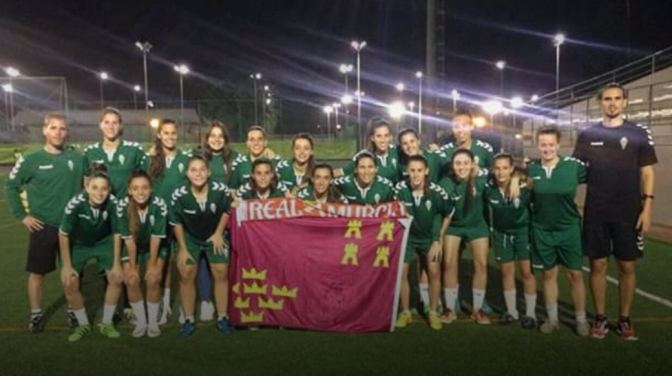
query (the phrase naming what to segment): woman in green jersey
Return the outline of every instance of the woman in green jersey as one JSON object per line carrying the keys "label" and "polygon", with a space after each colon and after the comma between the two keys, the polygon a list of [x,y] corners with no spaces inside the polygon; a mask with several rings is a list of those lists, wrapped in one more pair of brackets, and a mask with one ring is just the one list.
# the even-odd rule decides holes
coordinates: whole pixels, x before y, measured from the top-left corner
{"label": "woman in green jersey", "polygon": [[209,179],[210,174],[206,160],[200,156],[192,156],[187,163],[187,175],[189,183],[178,188],[172,193],[170,216],[178,246],[177,261],[180,285],[180,299],[185,318],[180,330],[182,336],[191,336],[195,330],[194,317],[195,306],[197,261],[202,252],[207,258],[213,278],[214,300],[218,317],[216,326],[219,331],[225,334],[231,333],[233,329],[228,318],[228,273],[229,251],[224,236],[224,231],[228,221],[231,202],[227,185]]}
{"label": "woman in green jersey", "polygon": [[447,230],[443,245],[444,250],[443,265],[443,279],[444,295],[446,307],[441,317],[442,323],[450,323],[456,319],[455,306],[458,292],[459,260],[460,243],[463,241],[471,246],[474,268],[472,283],[473,300],[471,317],[477,324],[490,324],[490,319],[482,309],[487,283],[487,263],[489,246],[488,242],[489,232],[484,215],[484,208],[483,195],[487,179],[487,170],[475,168],[476,164],[472,152],[466,149],[457,149],[452,155],[452,174],[442,179],[440,185],[447,191],[455,206],[455,213]]}
{"label": "woman in green jersey", "polygon": [[312,137],[306,133],[300,133],[293,138],[292,143],[293,156],[292,160],[282,160],[277,164],[277,168],[279,179],[292,193],[296,193],[300,189],[306,186],[313,167],[315,165],[314,154],[314,143]]}
{"label": "woman in green jersey", "polygon": [[204,137],[200,152],[207,159],[211,175],[211,180],[224,183],[228,185],[230,180],[233,162],[239,154],[231,147],[228,129],[224,123],[217,121],[212,121]]}
{"label": "woman in green jersey", "polygon": [[[121,250],[115,250],[115,254],[120,254],[124,272],[124,283],[127,288],[129,301],[136,319],[133,336],[137,338],[146,334],[151,338],[158,337],[161,333],[159,326],[159,312],[161,300],[161,281],[165,263],[169,253],[168,242],[166,238],[168,209],[164,199],[153,193],[150,176],[141,170],[131,175],[127,188],[128,196],[119,201],[117,208],[118,226],[116,232],[122,241],[115,242],[115,247],[123,242],[124,246]],[[146,311],[141,286],[141,279],[146,281],[147,305]],[[140,277],[142,265],[145,269],[144,279]]]}
{"label": "woman in green jersey", "polygon": [[371,152],[365,151],[358,154],[355,158],[355,169],[354,176],[350,175],[342,176],[334,180],[334,184],[351,204],[368,205],[373,205],[393,201],[395,200],[394,187],[391,181],[379,175],[378,174],[378,159]]}
{"label": "woman in green jersey", "polygon": [[255,159],[252,165],[251,175],[247,183],[240,187],[236,194],[239,200],[254,199],[262,199],[288,197],[290,192],[283,183],[279,180],[272,162],[265,158]]}
{"label": "woman in green jersey", "polygon": [[377,174],[391,181],[394,185],[399,179],[398,162],[398,154],[397,149],[392,142],[392,133],[390,123],[381,118],[372,118],[367,125],[367,132],[366,139],[368,143],[368,147],[354,155],[353,158],[342,170],[337,171],[337,175],[350,176],[356,171],[356,157],[363,152],[368,152],[376,157],[378,169]]}
{"label": "woman in green jersey", "polygon": [[312,170],[312,173],[307,186],[298,191],[297,196],[298,198],[309,202],[324,203],[348,203],[348,201],[332,183],[334,175],[333,169],[329,164],[321,163],[315,165]]}
{"label": "woman in green jersey", "polygon": [[113,243],[118,240],[113,236],[116,226],[116,201],[110,193],[112,184],[103,166],[95,166],[92,173],[85,180],[85,191],[72,198],[66,206],[59,230],[59,241],[61,260],[61,279],[67,301],[77,320],[78,324],[68,338],[70,342],[78,341],[91,332],[91,328],[80,289],[80,274],[89,259],[96,259],[100,270],[105,271],[108,283],[105,294],[102,323],[100,325],[100,333],[109,338],[117,338],[121,335],[115,328],[112,320],[121,291],[123,275]]}

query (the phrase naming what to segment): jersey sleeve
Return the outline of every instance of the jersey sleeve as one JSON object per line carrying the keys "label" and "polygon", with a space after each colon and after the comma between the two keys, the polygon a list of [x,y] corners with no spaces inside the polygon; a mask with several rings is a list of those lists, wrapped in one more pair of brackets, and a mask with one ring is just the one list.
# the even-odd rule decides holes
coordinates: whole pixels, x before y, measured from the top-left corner
{"label": "jersey sleeve", "polygon": [[22,157],[20,157],[11,171],[5,183],[5,193],[8,205],[13,216],[18,219],[23,220],[27,215],[21,201],[20,193],[22,187],[27,183],[30,178],[31,168],[31,163]]}
{"label": "jersey sleeve", "polygon": [[343,175],[346,176],[352,175],[354,172],[355,163],[354,160],[350,160],[342,169],[343,171]]}
{"label": "jersey sleeve", "polygon": [[229,213],[231,208],[231,205],[232,201],[230,196],[228,187],[224,184],[223,195],[222,204],[224,209],[223,209],[225,213]]}
{"label": "jersey sleeve", "polygon": [[587,147],[585,131],[581,131],[578,135],[573,154],[572,156],[577,159],[582,161],[587,162]]}
{"label": "jersey sleeve", "polygon": [[112,196],[110,198],[106,209],[108,213],[110,220],[112,234],[114,234],[118,233],[119,223],[120,223],[119,219],[116,214],[118,202],[118,200]]}
{"label": "jersey sleeve", "polygon": [[658,162],[654,146],[655,144],[652,133],[648,127],[641,126],[645,131],[645,140],[641,144],[639,151],[639,166],[643,167],[655,164]]}
{"label": "jersey sleeve", "polygon": [[583,184],[587,182],[588,169],[585,163],[580,161],[581,160],[577,160],[577,180],[579,184]]}
{"label": "jersey sleeve", "polygon": [[164,200],[157,197],[155,200],[157,207],[154,224],[151,229],[151,236],[160,237],[166,237],[166,230],[168,219],[168,208]]}
{"label": "jersey sleeve", "polygon": [[169,211],[169,221],[172,225],[183,224],[182,211],[182,206],[181,201],[178,195],[177,196],[177,189],[173,194],[171,198],[171,203]]}
{"label": "jersey sleeve", "polygon": [[59,228],[59,232],[65,235],[69,235],[75,227],[78,217],[79,209],[79,205],[80,199],[82,199],[81,195],[77,195],[70,200],[66,206]]}
{"label": "jersey sleeve", "polygon": [[125,200],[120,200],[117,206],[116,211],[117,221],[117,225],[115,233],[119,234],[123,238],[127,238],[131,237],[131,233],[128,224],[128,208],[126,204]]}

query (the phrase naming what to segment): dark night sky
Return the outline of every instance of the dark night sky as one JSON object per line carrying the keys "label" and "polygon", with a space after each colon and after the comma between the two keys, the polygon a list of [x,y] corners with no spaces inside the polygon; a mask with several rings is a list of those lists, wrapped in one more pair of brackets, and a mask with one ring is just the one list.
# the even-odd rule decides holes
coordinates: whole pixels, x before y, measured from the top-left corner
{"label": "dark night sky", "polygon": [[[142,55],[134,46],[135,40],[148,40],[155,46],[150,56],[150,92],[153,99],[177,99],[179,94],[173,63],[185,62],[197,73],[186,82],[186,97],[198,97],[193,89],[206,83],[218,84],[229,90],[252,87],[248,75],[253,71],[260,71],[285,101],[284,124],[288,132],[315,125],[323,115],[316,109],[342,95],[343,79],[336,69],[340,63],[354,62],[354,54],[348,44],[354,38],[365,39],[369,45],[362,54],[362,87],[381,101],[389,101],[397,95],[391,85],[401,80],[415,88],[414,71],[424,69],[426,4],[423,0],[320,0],[184,1],[68,1],[0,0],[0,66],[14,65],[27,75],[61,75],[67,77],[71,99],[76,100],[98,100],[97,71],[106,70],[118,82],[106,85],[106,98],[130,98],[130,90],[120,84],[142,83]],[[446,20],[448,54],[446,87],[456,87],[462,91],[497,92],[499,76],[492,65],[497,59],[505,59],[510,67],[505,76],[505,96],[548,92],[554,89],[555,55],[550,36],[561,30],[571,39],[562,49],[562,84],[570,84],[619,66],[672,44],[672,0],[630,0],[630,32],[628,36],[626,0],[446,0],[448,13]]]}

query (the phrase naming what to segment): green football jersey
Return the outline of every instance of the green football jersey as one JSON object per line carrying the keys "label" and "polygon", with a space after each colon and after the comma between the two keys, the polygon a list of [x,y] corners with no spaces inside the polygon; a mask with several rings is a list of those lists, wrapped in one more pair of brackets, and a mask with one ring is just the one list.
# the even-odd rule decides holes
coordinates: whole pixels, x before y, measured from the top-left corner
{"label": "green football jersey", "polygon": [[87,147],[84,151],[85,174],[88,174],[92,163],[101,163],[105,165],[112,184],[112,192],[118,197],[126,197],[126,191],[129,177],[135,170],[143,170],[146,165],[146,155],[138,143],[122,140],[119,144],[116,150],[108,151],[104,149],[101,141]]}
{"label": "green football jersey", "polygon": [[296,172],[293,166],[293,160],[282,160],[278,162],[276,168],[278,179],[291,191],[295,187],[300,185],[308,181],[308,177],[305,176],[305,174],[301,174]]}
{"label": "green football jersey", "polygon": [[516,230],[527,229],[530,223],[529,206],[531,197],[531,193],[524,183],[520,183],[520,194],[518,198],[511,200],[507,198],[505,192],[502,192],[495,182],[490,182],[486,185],[485,194],[485,200],[492,210],[492,228],[497,231],[502,232]]}
{"label": "green football jersey", "polygon": [[30,206],[31,215],[40,220],[56,228],[60,225],[64,209],[69,200],[81,190],[83,181],[84,167],[82,154],[66,148],[61,154],[51,154],[41,149],[19,158],[9,175],[5,183],[5,194],[11,211],[14,217],[22,220],[27,214],[22,204],[20,194],[22,189],[25,189]]}
{"label": "green football jersey", "polygon": [[395,201],[394,187],[391,181],[379,175],[376,176],[373,182],[369,187],[361,188],[357,182],[354,176],[347,175],[335,179],[333,183],[351,204],[368,205],[373,205],[388,202]]}
{"label": "green football jersey", "polygon": [[422,196],[416,196],[411,189],[408,181],[404,180],[395,185],[395,191],[398,199],[405,203],[407,211],[413,218],[410,232],[410,236],[414,239],[427,242],[440,240],[442,235],[440,231],[443,220],[443,218],[452,216],[454,209],[453,205],[446,191],[437,184],[430,182],[430,186]]}
{"label": "green football jersey", "polygon": [[580,224],[580,216],[575,201],[576,190],[578,185],[586,182],[587,174],[587,169],[584,163],[577,159],[570,157],[561,157],[555,166],[544,167],[539,160],[532,161],[527,168],[527,174],[535,182],[532,194],[532,226],[541,230],[548,231],[564,230]]}
{"label": "green football jersey", "polygon": [[115,197],[110,195],[108,200],[100,207],[96,208],[91,206],[87,192],[82,192],[71,199],[66,206],[63,217],[61,221],[59,231],[70,238],[71,245],[85,247],[94,246],[101,241],[106,239],[116,231],[117,225],[117,220],[116,211],[117,201]]}
{"label": "green football jersey", "polygon": [[448,194],[452,201],[455,208],[455,212],[452,218],[450,227],[476,227],[480,225],[485,225],[486,222],[484,214],[484,192],[488,177],[488,171],[485,169],[481,169],[478,176],[474,178],[473,193],[472,199],[469,208],[466,207],[467,192],[468,180],[455,180],[451,177],[444,177],[439,184]]}
{"label": "green football jersey", "polygon": [[[149,252],[150,242],[151,237],[165,238],[168,218],[168,208],[164,200],[160,197],[153,194],[148,200],[149,204],[144,212],[138,212],[138,222],[139,226],[138,239],[136,239],[136,244],[138,252]],[[124,239],[132,238],[132,234],[129,226],[129,215],[128,210],[129,198],[126,197],[118,202],[116,211],[118,224],[116,233]]]}
{"label": "green football jersey", "polygon": [[[169,202],[173,191],[178,187],[189,182],[186,175],[187,167],[187,162],[192,155],[178,149],[173,157],[166,157],[165,160],[166,165],[161,175],[153,179],[152,184],[152,189],[154,194],[162,198],[165,202]],[[149,171],[149,167],[151,162],[151,157],[147,154],[145,162],[144,170]]]}
{"label": "green football jersey", "polygon": [[[315,196],[314,187],[312,184],[307,186],[300,189],[297,193],[297,198],[310,202],[318,202],[317,198]],[[337,201],[326,201],[329,203],[336,203],[345,204],[349,203],[346,197],[341,194],[340,197],[341,199]]]}
{"label": "green football jersey", "polygon": [[256,192],[252,188],[251,183],[247,182],[236,191],[236,195],[238,198],[243,200],[248,199],[259,199],[276,198],[280,198],[285,197],[289,190],[282,182],[278,182],[276,189],[270,190],[266,197],[262,197]]}
{"label": "green football jersey", "polygon": [[[429,169],[429,173],[430,181],[434,183],[439,183],[440,179],[443,174],[443,170],[447,165],[447,158],[443,157],[441,151],[433,152],[422,150],[422,155],[427,161]],[[408,175],[408,167],[407,158],[402,158],[400,155],[399,172],[399,180],[400,182],[407,179]]]}
{"label": "green football jersey", "polygon": [[202,202],[198,202],[194,196],[189,185],[182,185],[174,191],[171,197],[171,205],[169,213],[170,217],[170,223],[174,225],[181,224],[185,230],[185,235],[197,241],[206,242],[213,234],[223,214],[228,213],[230,209],[231,201],[228,188],[225,184],[212,181],[208,182],[208,190],[206,200]]}
{"label": "green football jersey", "polygon": [[[390,145],[387,154],[381,154],[373,153],[377,158],[377,174],[391,181],[393,184],[397,182],[399,178],[399,158],[398,151],[395,145]],[[355,171],[355,164],[357,156],[361,153],[369,150],[365,149],[360,151],[353,156],[351,161],[346,164],[343,168],[343,172],[344,176],[352,176]]]}
{"label": "green football jersey", "polygon": [[[494,153],[493,148],[489,143],[476,139],[472,139],[470,150],[474,155],[474,162],[481,168],[490,169],[492,166],[494,158]],[[443,146],[434,152],[440,158],[442,165],[450,165],[452,157],[455,151],[461,147],[454,141]]]}
{"label": "green football jersey", "polygon": [[[239,154],[233,162],[232,165],[232,170],[231,177],[229,185],[231,189],[237,189],[239,188],[249,181],[249,177],[251,176],[252,169],[252,165],[253,161],[249,155],[243,154]],[[274,167],[274,169],[281,160],[279,156],[276,156],[270,159]]]}

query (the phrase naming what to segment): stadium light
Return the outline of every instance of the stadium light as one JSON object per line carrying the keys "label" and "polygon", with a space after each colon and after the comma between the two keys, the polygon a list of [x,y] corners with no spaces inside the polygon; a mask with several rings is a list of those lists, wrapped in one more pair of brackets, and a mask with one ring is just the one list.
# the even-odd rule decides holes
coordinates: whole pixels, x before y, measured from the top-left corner
{"label": "stadium light", "polygon": [[423,72],[418,70],[415,74],[415,76],[418,80],[418,132],[421,136],[422,132],[422,84]]}
{"label": "stadium light", "polygon": [[515,96],[511,98],[510,103],[512,108],[514,109],[518,109],[522,107],[523,107],[524,103],[523,98],[519,96]]}
{"label": "stadium light", "polygon": [[144,81],[145,111],[146,118],[150,117],[149,116],[149,106],[150,108],[149,93],[148,74],[147,55],[153,46],[147,41],[141,42],[136,40],[135,46],[142,52],[143,56],[143,67]]}
{"label": "stadium light", "polygon": [[496,67],[500,72],[500,97],[503,96],[504,82],[504,71],[506,67],[507,66],[506,61],[502,60],[498,60],[495,65]]}
{"label": "stadium light", "polygon": [[184,90],[183,82],[184,76],[190,72],[189,68],[184,64],[180,64],[173,67],[175,71],[179,74],[180,96],[180,110],[181,122],[180,124],[184,127],[185,131],[186,136],[186,130],[184,114]]}
{"label": "stadium light", "polygon": [[391,118],[398,121],[404,114],[406,110],[403,103],[400,101],[396,101],[388,105],[388,113]]}
{"label": "stadium light", "polygon": [[262,75],[259,73],[253,73],[249,75],[253,82],[254,100],[254,112],[255,124],[259,125],[258,116],[258,97],[257,82],[261,79]]}
{"label": "stadium light", "polygon": [[356,140],[357,150],[360,150],[361,140],[361,98],[363,94],[361,88],[361,52],[367,45],[366,41],[352,41],[350,45],[356,52],[356,62],[357,92],[357,135]]}

